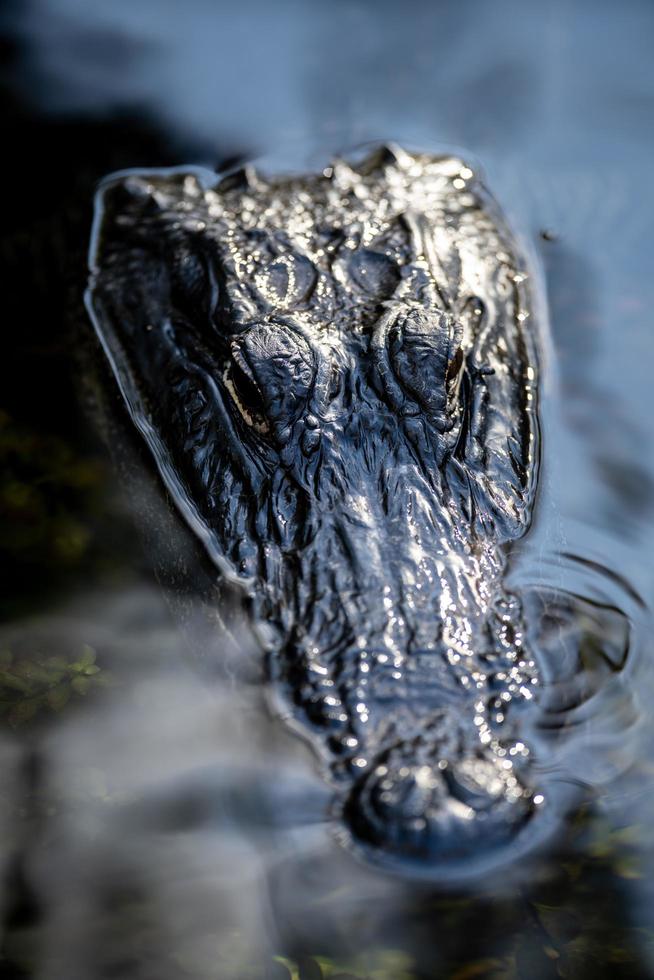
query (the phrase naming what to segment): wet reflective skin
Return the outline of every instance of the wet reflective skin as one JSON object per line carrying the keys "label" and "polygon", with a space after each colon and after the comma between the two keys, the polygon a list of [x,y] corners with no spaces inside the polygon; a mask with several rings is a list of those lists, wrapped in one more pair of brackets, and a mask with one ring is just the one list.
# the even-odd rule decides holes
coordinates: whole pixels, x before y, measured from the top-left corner
{"label": "wet reflective skin", "polygon": [[248,168],[221,178],[200,170],[118,174],[105,180],[97,200],[88,307],[129,409],[183,515],[202,540],[221,575],[242,584],[249,612],[268,656],[271,679],[293,721],[316,745],[328,768],[348,841],[372,862],[442,876],[500,861],[507,848],[517,853],[549,802],[532,772],[533,751],[523,727],[540,687],[538,667],[526,643],[521,601],[503,585],[506,546],[525,532],[530,522],[538,471],[536,303],[526,261],[488,191],[464,161],[383,147],[356,165],[338,160],[317,175],[268,178]]}

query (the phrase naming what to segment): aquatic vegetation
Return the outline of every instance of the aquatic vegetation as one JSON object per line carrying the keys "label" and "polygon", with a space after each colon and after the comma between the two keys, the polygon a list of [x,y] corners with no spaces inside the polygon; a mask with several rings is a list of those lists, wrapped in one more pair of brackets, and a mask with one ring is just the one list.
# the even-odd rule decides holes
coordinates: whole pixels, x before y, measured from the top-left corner
{"label": "aquatic vegetation", "polygon": [[39,599],[54,594],[76,578],[107,562],[107,554],[101,547],[99,538],[106,511],[107,463],[98,455],[76,446],[58,434],[38,431],[32,426],[16,421],[0,408],[0,556],[2,560],[3,585],[0,606],[4,615],[14,614],[39,590]]}
{"label": "aquatic vegetation", "polygon": [[10,650],[0,650],[0,716],[16,729],[44,711],[60,712],[74,695],[84,696],[95,689],[111,683],[111,677],[96,664],[96,652],[86,644],[73,660],[59,655],[36,654],[30,657],[15,657]]}

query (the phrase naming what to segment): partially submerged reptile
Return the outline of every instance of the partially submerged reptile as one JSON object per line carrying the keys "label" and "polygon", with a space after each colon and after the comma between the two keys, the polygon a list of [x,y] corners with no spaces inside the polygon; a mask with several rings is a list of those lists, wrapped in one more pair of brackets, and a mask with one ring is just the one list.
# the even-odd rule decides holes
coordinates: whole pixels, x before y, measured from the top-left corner
{"label": "partially submerged reptile", "polygon": [[202,170],[133,172],[109,176],[98,194],[88,306],[135,423],[147,440],[169,489],[222,575],[239,582],[268,658],[271,679],[330,767],[350,838],[383,863],[442,871],[497,857],[527,837],[534,813],[548,804],[530,776],[530,748],[517,718],[538,689],[538,671],[525,642],[520,599],[505,588],[506,545],[524,533],[531,519],[538,465],[536,317],[533,290],[525,260],[491,197],[471,169],[458,158],[423,155],[383,146],[356,166],[339,160],[319,174],[268,179],[248,168],[221,178]]}

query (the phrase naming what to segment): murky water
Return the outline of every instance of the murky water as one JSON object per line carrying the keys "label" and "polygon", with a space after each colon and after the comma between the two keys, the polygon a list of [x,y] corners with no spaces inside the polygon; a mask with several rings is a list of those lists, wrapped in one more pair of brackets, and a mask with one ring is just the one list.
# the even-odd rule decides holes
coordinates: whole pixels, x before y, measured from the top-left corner
{"label": "murky water", "polygon": [[[652,185],[648,180],[654,72],[649,54],[654,17],[650,4],[464,4],[264,4],[82,3],[46,0],[8,8],[9,66],[5,105],[13,152],[5,163],[10,196],[3,250],[11,271],[5,312],[15,328],[4,367],[0,446],[8,475],[2,485],[3,545],[13,566],[3,591],[2,674],[4,788],[0,797],[4,966],[8,976],[175,978],[317,977],[338,974],[373,978],[654,976],[652,795],[651,634],[654,457],[651,433]],[[511,553],[510,584],[534,597],[530,613],[547,677],[541,756],[571,801],[570,817],[544,849],[501,872],[458,888],[404,882],[358,863],[337,842],[326,790],[309,749],[274,720],[267,707],[259,654],[231,595],[215,593],[205,558],[172,514],[125,419],[80,309],[93,187],[104,174],[120,167],[216,163],[234,155],[263,154],[271,167],[319,166],[343,146],[389,138],[428,150],[453,148],[480,163],[494,192],[538,258],[548,302],[547,360],[541,398],[543,465],[534,525]],[[577,596],[573,616],[552,598],[561,592]],[[230,626],[229,643],[214,628],[217,607]]]}

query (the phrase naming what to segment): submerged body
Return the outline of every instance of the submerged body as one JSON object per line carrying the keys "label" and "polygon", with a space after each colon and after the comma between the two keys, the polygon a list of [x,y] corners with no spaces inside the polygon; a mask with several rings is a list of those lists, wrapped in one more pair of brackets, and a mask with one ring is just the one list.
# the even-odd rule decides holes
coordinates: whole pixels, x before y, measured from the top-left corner
{"label": "submerged body", "polygon": [[248,169],[219,180],[205,172],[151,172],[110,177],[100,192],[91,262],[90,311],[135,421],[155,454],[163,477],[221,573],[240,583],[269,660],[271,677],[295,719],[312,738],[329,765],[350,837],[379,860],[430,869],[459,867],[483,853],[496,854],[522,834],[544,797],[530,779],[530,747],[521,731],[518,707],[530,704],[538,687],[537,667],[526,648],[520,601],[503,584],[506,545],[529,526],[537,475],[537,366],[533,293],[525,261],[490,196],[463,161],[381,148],[357,166],[338,161],[318,175],[267,179]]}

